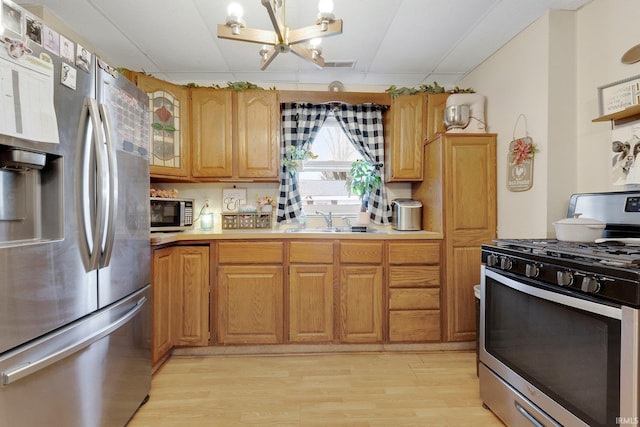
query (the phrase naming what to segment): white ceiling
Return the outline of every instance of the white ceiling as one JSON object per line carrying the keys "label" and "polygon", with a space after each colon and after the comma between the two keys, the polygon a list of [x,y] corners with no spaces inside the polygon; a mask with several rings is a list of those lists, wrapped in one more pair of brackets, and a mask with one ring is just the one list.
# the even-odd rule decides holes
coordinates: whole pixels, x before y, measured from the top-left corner
{"label": "white ceiling", "polygon": [[[217,24],[225,22],[228,0],[40,0],[40,4],[102,52],[115,66],[145,71],[157,77],[178,83],[194,82],[204,84],[232,81],[249,81],[276,85],[286,83],[310,83],[325,84],[337,80],[347,85],[417,86],[437,82],[444,86],[451,86],[549,9],[577,9],[592,0],[334,0],[334,15],[344,21],[343,34],[324,39],[322,43],[325,61],[356,61],[352,69],[319,69],[290,53],[279,55],[264,72],[259,70],[259,45],[216,38]],[[286,23],[291,29],[307,26],[314,22],[317,12],[317,0],[287,0],[286,5]],[[243,5],[247,27],[271,30],[271,24],[260,0],[233,0]],[[35,0],[16,0],[20,4],[33,4]]]}

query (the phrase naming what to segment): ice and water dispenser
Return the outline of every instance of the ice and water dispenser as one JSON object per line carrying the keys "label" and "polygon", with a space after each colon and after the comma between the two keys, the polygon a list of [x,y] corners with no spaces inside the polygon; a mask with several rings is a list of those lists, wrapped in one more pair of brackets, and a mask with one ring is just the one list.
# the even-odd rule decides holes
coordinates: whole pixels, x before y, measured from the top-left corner
{"label": "ice and water dispenser", "polygon": [[2,197],[0,201],[0,246],[10,246],[59,239],[63,239],[63,199],[62,166],[63,158],[58,155],[30,150],[19,147],[0,145],[0,193]]}

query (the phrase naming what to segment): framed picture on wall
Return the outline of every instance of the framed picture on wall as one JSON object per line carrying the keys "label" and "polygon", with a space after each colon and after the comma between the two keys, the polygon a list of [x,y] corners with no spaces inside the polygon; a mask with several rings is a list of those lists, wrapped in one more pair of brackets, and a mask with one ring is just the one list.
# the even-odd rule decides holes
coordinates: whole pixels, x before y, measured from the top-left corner
{"label": "framed picture on wall", "polygon": [[24,17],[22,11],[12,6],[6,2],[2,1],[2,12],[1,17],[2,25],[6,31],[7,30],[11,31],[15,36],[21,37],[24,33],[23,29],[24,25]]}
{"label": "framed picture on wall", "polygon": [[602,116],[621,111],[631,106],[640,104],[640,76],[635,76],[630,78],[618,81],[602,86],[598,88],[599,115]]}
{"label": "framed picture on wall", "polygon": [[247,193],[245,188],[230,188],[226,189],[223,189],[222,206],[222,212],[238,212],[240,205],[246,204],[247,197]]}

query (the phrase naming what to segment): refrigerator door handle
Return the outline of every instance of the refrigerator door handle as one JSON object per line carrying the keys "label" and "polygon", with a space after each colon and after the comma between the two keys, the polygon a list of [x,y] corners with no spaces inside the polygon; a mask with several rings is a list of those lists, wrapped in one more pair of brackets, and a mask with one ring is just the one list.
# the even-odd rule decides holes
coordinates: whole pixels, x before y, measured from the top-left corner
{"label": "refrigerator door handle", "polygon": [[103,177],[104,173],[100,150],[101,140],[101,128],[99,124],[99,111],[97,101],[91,98],[85,98],[83,105],[79,127],[78,138],[79,153],[78,158],[78,170],[80,175],[76,182],[76,193],[78,201],[78,220],[85,237],[80,239],[81,253],[87,272],[99,268],[100,256],[100,247],[102,235],[101,231],[104,227],[104,214],[103,201],[96,194],[97,189],[103,189]]}
{"label": "refrigerator door handle", "polygon": [[115,237],[115,222],[117,213],[118,189],[117,163],[114,143],[113,130],[107,108],[104,104],[100,104],[99,108],[105,139],[105,150],[108,172],[107,193],[107,198],[104,202],[105,213],[104,236],[102,251],[102,259],[100,267],[104,267],[108,266],[110,261]]}
{"label": "refrigerator door handle", "polygon": [[27,362],[14,368],[10,368],[0,374],[3,386],[7,386],[21,379],[37,372],[47,367],[80,351],[106,336],[111,334],[128,322],[142,310],[147,299],[145,296],[139,299],[134,307],[120,318],[110,324],[72,344],[37,360],[32,362]]}

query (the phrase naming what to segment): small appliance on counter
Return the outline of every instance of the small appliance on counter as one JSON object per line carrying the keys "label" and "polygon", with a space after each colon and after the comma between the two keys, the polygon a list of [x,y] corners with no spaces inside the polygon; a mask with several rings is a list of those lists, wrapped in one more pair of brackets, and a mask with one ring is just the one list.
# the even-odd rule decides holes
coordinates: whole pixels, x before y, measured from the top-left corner
{"label": "small appliance on counter", "polygon": [[194,220],[194,206],[195,200],[187,198],[174,198],[150,197],[150,232],[184,231],[192,228]]}
{"label": "small appliance on counter", "polygon": [[392,212],[392,228],[401,231],[417,231],[422,229],[421,225],[422,213],[422,203],[416,200],[410,199],[395,199],[391,202]]}

